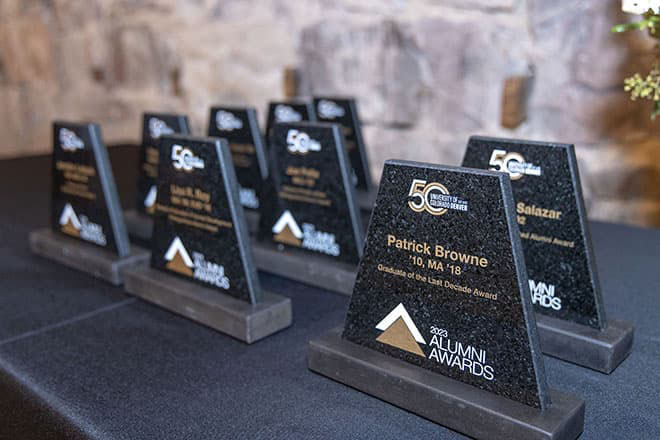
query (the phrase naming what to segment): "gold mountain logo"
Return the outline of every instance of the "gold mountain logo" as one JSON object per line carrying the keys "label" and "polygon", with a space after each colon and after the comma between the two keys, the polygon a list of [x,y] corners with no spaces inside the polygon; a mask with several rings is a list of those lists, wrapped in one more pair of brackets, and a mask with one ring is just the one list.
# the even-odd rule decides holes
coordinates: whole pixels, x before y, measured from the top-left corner
{"label": "gold mountain logo", "polygon": [[382,343],[404,350],[422,357],[426,357],[419,344],[427,345],[424,339],[409,315],[402,303],[400,303],[381,321],[376,326],[377,329],[383,331],[376,340]]}
{"label": "gold mountain logo", "polygon": [[191,277],[193,276],[193,270],[194,266],[193,262],[179,237],[177,236],[173,240],[164,257],[168,262],[166,264],[166,268],[175,272]]}
{"label": "gold mountain logo", "polygon": [[272,228],[273,236],[274,241],[282,243],[300,247],[303,234],[301,230],[289,210],[286,210]]}
{"label": "gold mountain logo", "polygon": [[75,212],[70,204],[66,203],[60,217],[59,222],[62,232],[75,237],[80,237],[81,224]]}
{"label": "gold mountain logo", "polygon": [[157,190],[155,185],[152,185],[144,201],[144,203],[145,209],[148,214],[154,214],[155,210],[157,194]]}

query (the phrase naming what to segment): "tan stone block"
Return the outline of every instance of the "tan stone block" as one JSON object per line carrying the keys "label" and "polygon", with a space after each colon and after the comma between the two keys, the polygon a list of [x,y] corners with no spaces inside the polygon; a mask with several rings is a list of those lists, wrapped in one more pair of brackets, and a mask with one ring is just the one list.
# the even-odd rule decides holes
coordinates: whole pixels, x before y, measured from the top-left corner
{"label": "tan stone block", "polygon": [[377,182],[380,177],[385,160],[392,159],[398,159],[458,166],[462,160],[467,140],[453,140],[441,139],[426,127],[412,130],[369,125],[365,125],[363,129],[371,170],[371,174]]}
{"label": "tan stone block", "polygon": [[25,0],[4,0],[0,2],[0,21],[11,19],[18,15],[21,11],[22,7],[21,7]]}
{"label": "tan stone block", "polygon": [[511,11],[519,3],[518,0],[426,0],[432,4],[439,4],[457,8],[478,11]]}
{"label": "tan stone block", "polygon": [[36,15],[28,15],[3,22],[0,26],[0,59],[2,63],[3,75],[6,82],[14,83],[37,82],[47,82],[55,80],[55,58],[51,42],[52,36],[48,24],[42,16]]}
{"label": "tan stone block", "polygon": [[51,122],[55,117],[55,102],[56,90],[48,85],[33,86],[23,85],[19,86],[0,87],[0,100],[3,104],[0,108],[0,118],[3,122],[0,126],[0,138],[7,140],[0,145],[0,157],[27,155],[46,152],[51,148],[51,141],[50,136]]}
{"label": "tan stone block", "polygon": [[58,35],[79,32],[87,25],[91,22],[97,21],[105,17],[104,11],[118,3],[120,3],[115,0],[53,0],[51,2],[58,29]]}
{"label": "tan stone block", "polygon": [[117,82],[124,86],[137,87],[147,87],[159,81],[160,75],[157,69],[158,63],[157,55],[154,44],[154,37],[150,28],[143,26],[118,27],[112,35],[113,47],[113,57],[115,61],[116,77]]}
{"label": "tan stone block", "polygon": [[598,220],[616,223],[623,223],[641,226],[660,226],[660,204],[656,201],[629,201],[618,199],[600,199],[594,203],[588,217],[593,220]]}
{"label": "tan stone block", "polygon": [[409,126],[417,123],[420,116],[419,99],[431,89],[431,83],[426,62],[409,27],[391,20],[354,26],[342,20],[325,20],[305,28],[301,35],[301,51],[303,78],[307,89],[316,94],[336,94],[357,96],[362,120],[402,126]]}
{"label": "tan stone block", "polygon": [[629,201],[660,200],[660,151],[657,147],[659,140],[649,137],[645,137],[624,141],[606,143],[590,146],[577,146],[576,153],[578,157],[583,186],[587,197],[595,199],[620,199]]}

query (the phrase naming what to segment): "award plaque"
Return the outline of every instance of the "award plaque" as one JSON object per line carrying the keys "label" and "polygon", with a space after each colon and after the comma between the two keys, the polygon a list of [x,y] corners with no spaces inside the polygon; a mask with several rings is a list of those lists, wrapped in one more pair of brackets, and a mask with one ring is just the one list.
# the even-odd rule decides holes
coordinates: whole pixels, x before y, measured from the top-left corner
{"label": "award plaque", "polygon": [[127,266],[145,262],[149,255],[146,251],[138,248],[131,250],[108,155],[102,140],[100,126],[90,123],[65,123],[55,122],[53,126],[53,138],[51,228],[31,232],[30,243],[33,252],[64,264],[90,273],[117,285],[122,283],[122,270]]}
{"label": "award plaque", "polygon": [[153,216],[157,194],[156,181],[157,177],[159,152],[158,145],[159,139],[162,135],[171,134],[189,134],[190,130],[187,117],[183,115],[156,113],[147,113],[143,114],[142,141],[140,148],[140,154],[138,174],[138,185],[135,209],[127,211],[125,215],[127,227],[130,236],[146,241],[150,240],[153,227]]}
{"label": "award plaque", "polygon": [[319,122],[338,123],[341,127],[345,140],[347,152],[352,168],[351,179],[357,190],[356,194],[359,207],[367,214],[371,213],[376,194],[374,186],[371,180],[368,161],[355,99],[351,98],[325,97],[314,97],[313,102],[316,116]]}
{"label": "award plaque", "polygon": [[472,437],[492,439],[574,439],[583,431],[584,401],[574,396],[548,389],[540,351],[520,240],[515,223],[514,204],[508,177],[498,173],[401,161],[386,161],[344,328],[334,330],[310,343],[308,361],[310,369]]}
{"label": "award plaque", "polygon": [[531,299],[537,315],[541,347],[544,353],[607,373],[615,369],[631,351],[634,329],[630,323],[606,318],[580,183],[578,167],[573,145],[476,137],[470,138],[462,166],[506,172],[510,177],[516,204],[515,209],[527,266]]}
{"label": "award plaque", "polygon": [[305,101],[291,100],[289,101],[274,101],[269,103],[266,125],[265,138],[269,145],[272,141],[273,129],[276,123],[296,123],[316,120],[312,104]]}
{"label": "award plaque", "polygon": [[256,341],[290,325],[292,317],[290,299],[262,291],[254,264],[242,206],[239,201],[238,185],[228,146],[224,139],[200,138],[177,135],[166,135],[161,138],[158,177],[158,192],[154,217],[154,232],[152,240],[151,266],[126,271],[126,290],[139,297],[249,343]]}
{"label": "award plaque", "polygon": [[209,136],[227,139],[239,186],[239,198],[245,212],[249,230],[252,232],[256,231],[258,224],[258,214],[263,183],[268,176],[268,170],[264,146],[261,133],[259,129],[255,108],[213,107],[210,112],[210,116],[208,132]]}
{"label": "award plaque", "polygon": [[279,124],[274,125],[273,142],[270,149],[271,179],[269,187],[271,194],[261,213],[258,236],[259,242],[255,249],[258,267],[263,270],[346,294],[350,294],[355,276],[355,271],[362,251],[363,233],[360,213],[355,199],[354,188],[350,180],[350,166],[339,126],[335,124],[313,123]]}

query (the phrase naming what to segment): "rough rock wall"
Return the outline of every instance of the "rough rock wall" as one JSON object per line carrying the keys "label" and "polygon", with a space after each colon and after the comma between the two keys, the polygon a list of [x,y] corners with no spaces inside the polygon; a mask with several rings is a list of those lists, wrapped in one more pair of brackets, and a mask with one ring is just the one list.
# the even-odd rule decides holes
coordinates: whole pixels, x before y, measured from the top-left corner
{"label": "rough rock wall", "polygon": [[[269,99],[281,97],[283,66],[296,65],[302,70],[303,93],[333,93],[358,96],[374,177],[378,178],[384,159],[397,157],[457,165],[469,134],[485,134],[576,143],[590,215],[594,218],[660,226],[660,124],[648,121],[649,106],[630,102],[621,89],[622,77],[637,70],[647,71],[651,42],[643,34],[609,35],[609,26],[624,19],[618,0],[197,0],[0,0],[0,157],[44,152],[50,148],[50,122],[54,119],[89,119],[101,122],[107,143],[137,141],[142,110],[182,111],[188,113],[198,134],[205,131],[208,108],[212,103],[249,104],[263,111]],[[499,126],[503,84],[508,76],[534,71],[526,122],[512,131]]]}

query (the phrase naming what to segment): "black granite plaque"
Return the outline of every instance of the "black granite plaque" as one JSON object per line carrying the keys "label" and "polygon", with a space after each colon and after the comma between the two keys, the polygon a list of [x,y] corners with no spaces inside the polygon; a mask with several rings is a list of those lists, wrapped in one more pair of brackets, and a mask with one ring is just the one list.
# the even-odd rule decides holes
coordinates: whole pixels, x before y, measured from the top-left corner
{"label": "black granite plaque", "polygon": [[361,190],[368,191],[371,186],[371,180],[366,150],[363,139],[362,132],[355,99],[351,98],[323,97],[314,97],[314,103],[315,113],[318,121],[322,122],[337,123],[341,125],[344,137],[348,155],[352,169],[352,181],[356,187]]}
{"label": "black granite plaque", "polygon": [[158,113],[145,113],[143,116],[142,143],[140,147],[140,157],[138,175],[138,189],[136,199],[136,209],[139,213],[144,214],[152,215],[155,209],[156,195],[156,181],[158,169],[158,161],[159,155],[158,142],[161,135],[174,134],[190,134],[190,130],[188,120],[186,116],[182,115]]}
{"label": "black granite plaque", "polygon": [[262,184],[268,175],[268,171],[263,140],[259,129],[255,108],[213,107],[210,112],[208,135],[225,138],[228,142],[239,186],[239,196],[241,205],[246,209],[253,210],[259,210]]}
{"label": "black granite plaque", "polygon": [[536,408],[545,408],[549,403],[543,363],[540,353],[520,240],[515,223],[514,204],[508,177],[498,173],[401,161],[386,161],[366,243],[345,324],[343,338],[462,382]]}
{"label": "black granite plaque", "polygon": [[517,220],[525,253],[532,301],[537,312],[553,317],[600,329],[606,328],[605,315],[585,211],[576,159],[573,145],[565,144],[476,137],[470,138],[462,166],[507,172],[510,176],[516,205]]}
{"label": "black granite plaque", "polygon": [[297,123],[293,124],[276,124],[273,133],[273,142],[270,150],[271,178],[270,190],[273,194],[262,209],[259,228],[259,239],[273,242],[283,247],[295,251],[300,250],[326,256],[333,260],[356,265],[362,253],[363,240],[360,214],[356,203],[353,186],[350,181],[350,167],[339,126],[335,124],[315,123]]}
{"label": "black granite plaque", "polygon": [[313,107],[311,103],[304,101],[298,101],[292,100],[290,101],[274,101],[269,103],[266,125],[265,138],[269,145],[272,141],[273,129],[276,123],[295,123],[316,120]]}
{"label": "black granite plaque", "polygon": [[130,246],[122,214],[111,167],[99,125],[91,123],[76,123],[54,122],[53,127],[53,174],[51,224],[53,229],[62,234],[87,242],[114,252],[121,258],[130,255]]}
{"label": "black granite plaque", "polygon": [[253,303],[261,300],[261,290],[252,258],[243,210],[239,202],[238,186],[227,143],[224,139],[206,138],[172,135],[161,137],[158,177],[158,192],[153,234],[151,266],[158,269],[218,290],[228,295]]}

